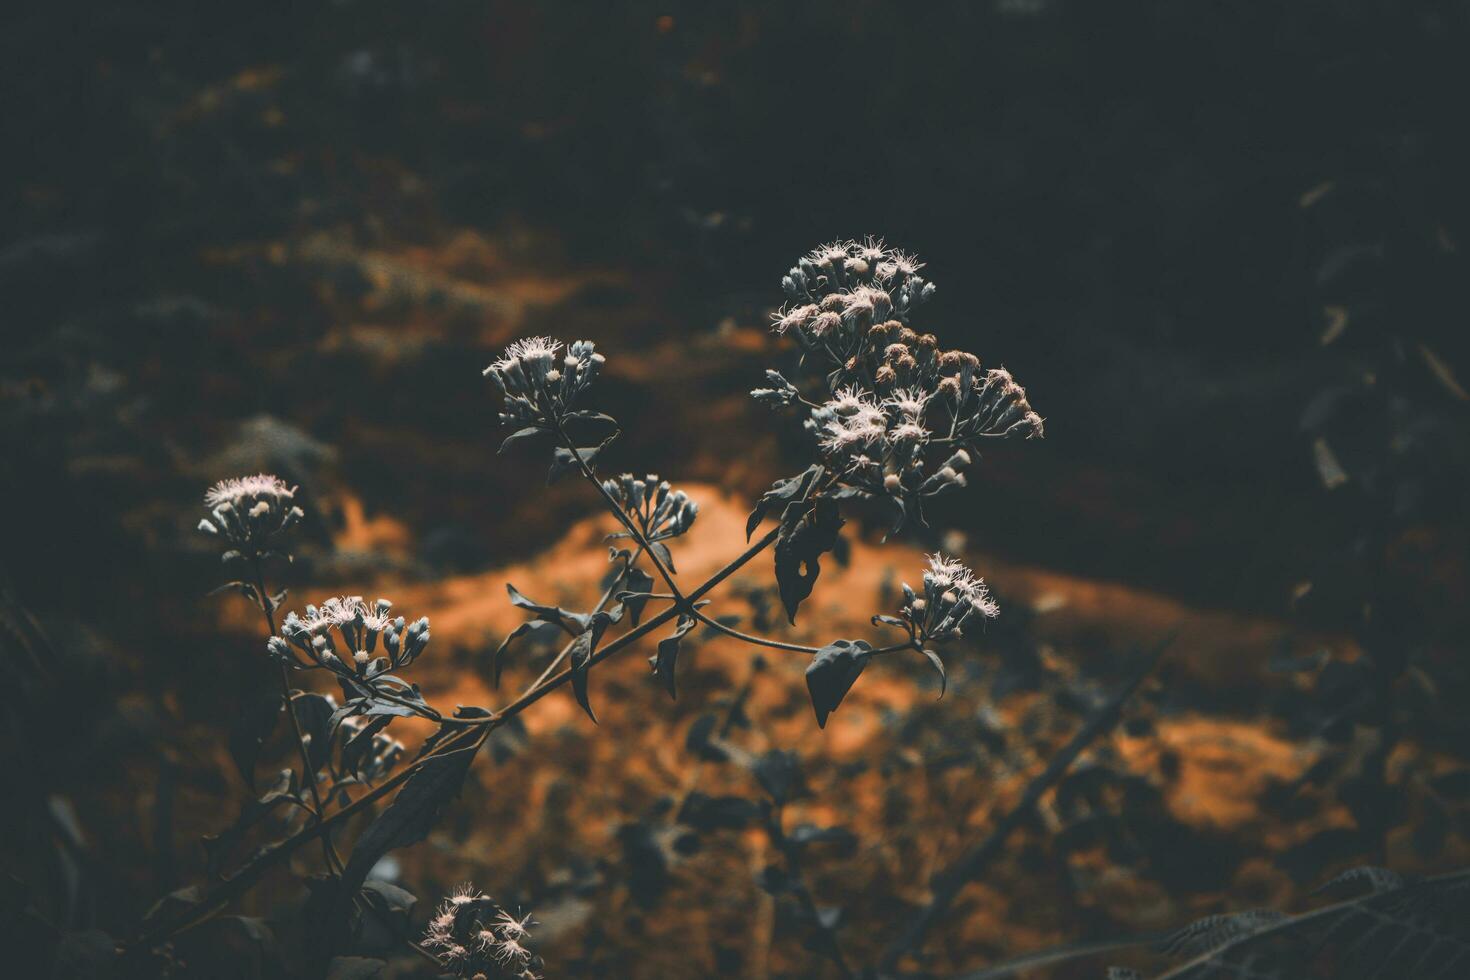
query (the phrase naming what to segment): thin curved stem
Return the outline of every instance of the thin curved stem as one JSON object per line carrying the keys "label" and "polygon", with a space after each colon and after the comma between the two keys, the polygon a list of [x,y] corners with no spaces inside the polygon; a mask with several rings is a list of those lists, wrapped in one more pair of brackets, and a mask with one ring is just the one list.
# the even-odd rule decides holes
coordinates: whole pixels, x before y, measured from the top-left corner
{"label": "thin curved stem", "polygon": [[[495,728],[571,679],[571,669],[565,669],[490,717],[453,720],[461,729],[443,740],[433,750],[338,811],[270,847],[220,885],[200,903],[171,920],[165,920],[130,944],[131,948],[152,946],[204,920],[250,889],[271,867],[289,858],[299,848],[317,837],[323,836],[402,785],[430,761],[466,749],[472,755],[478,752]],[[692,603],[707,594],[776,541],[781,529],[777,526],[689,595]],[[589,665],[606,659],[676,617],[678,608],[669,608],[643,622],[592,655]]]}
{"label": "thin curved stem", "polygon": [[[288,670],[285,664],[279,664],[279,679],[285,712],[289,717],[302,768],[302,782],[308,786],[315,807],[314,820],[320,825],[325,810],[299,720],[294,709]],[[261,559],[258,555],[252,555],[252,562],[258,603],[267,623],[270,637],[277,635],[272,601],[266,589]],[[340,874],[344,867],[329,836],[323,835],[322,840],[323,857],[332,875]]]}
{"label": "thin curved stem", "polygon": [[584,478],[596,488],[606,506],[626,529],[640,549],[645,551],[662,578],[666,581],[678,604],[687,606],[689,601],[683,595],[674,579],[673,574],[664,564],[643,532],[603,485],[568,435],[560,417],[552,413],[552,419],[558,435],[576,462]]}
{"label": "thin curved stem", "polygon": [[[645,552],[641,545],[610,585],[594,608],[594,614],[604,609],[618,588],[626,579],[628,572]],[[569,655],[575,640],[566,644],[540,675],[523,693],[527,693],[546,681],[565,660]]]}

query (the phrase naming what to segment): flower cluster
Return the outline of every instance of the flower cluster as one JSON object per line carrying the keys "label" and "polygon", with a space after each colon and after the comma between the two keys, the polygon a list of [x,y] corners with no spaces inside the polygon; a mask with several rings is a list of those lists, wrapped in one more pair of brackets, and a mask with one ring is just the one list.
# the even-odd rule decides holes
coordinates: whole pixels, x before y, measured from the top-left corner
{"label": "flower cluster", "polygon": [[304,515],[302,510],[293,504],[297,487],[290,487],[277,477],[266,474],[221,480],[208,490],[203,501],[211,512],[210,517],[200,521],[198,528],[205,533],[222,537],[233,549],[225,557],[258,557],[268,550],[273,540],[299,523]]}
{"label": "flower cluster", "polygon": [[617,478],[604,481],[602,486],[637,525],[647,541],[652,542],[675,537],[688,531],[697,517],[699,505],[682,490],[672,491],[671,485],[652,473],[641,479],[626,473]]}
{"label": "flower cluster", "polygon": [[[429,640],[429,621],[426,616],[408,624],[402,616],[390,619],[391,602],[380,598],[371,607],[359,596],[329,598],[319,606],[306,605],[304,617],[291,611],[282,624],[279,636],[271,637],[266,646],[273,657],[297,669],[325,668],[345,677],[370,681],[394,669],[406,667],[423,652]],[[380,636],[385,656],[375,656]],[[333,632],[346,647],[339,649]],[[303,660],[298,650],[308,658]]]}
{"label": "flower cluster", "polygon": [[468,884],[456,888],[441,904],[428,925],[423,943],[425,947],[434,953],[459,977],[483,976],[488,980],[540,980],[541,961],[528,946],[530,927],[534,924],[530,916],[517,917]]}
{"label": "flower cluster", "polygon": [[776,314],[775,332],[796,338],[806,361],[814,358],[826,364],[827,397],[812,403],[777,371],[766,372],[771,387],[752,390],[753,397],[777,407],[801,403],[811,408],[805,426],[814,434],[827,463],[840,474],[843,484],[859,495],[890,497],[921,518],[918,500],[963,484],[975,444],[986,438],[1033,438],[1043,436],[1043,420],[1029,404],[1024,390],[1005,369],[982,370],[980,360],[966,351],[942,351],[933,334],[920,334],[907,324],[915,306],[932,295],[935,287],[917,274],[921,266],[914,258],[873,240],[825,246],[803,259],[783,280],[783,288],[798,303]]}
{"label": "flower cluster", "polygon": [[929,557],[929,565],[923,576],[923,596],[918,595],[907,583],[902,586],[905,602],[900,612],[902,618],[910,624],[916,637],[922,642],[940,642],[963,635],[962,626],[973,617],[984,619],[996,618],[999,610],[983,580],[976,576],[959,561],[936,554]]}
{"label": "flower cluster", "polygon": [[558,364],[558,356],[563,346],[561,342],[545,337],[534,337],[520,340],[510,345],[499,359],[482,372],[493,381],[505,399],[500,421],[504,424],[529,424],[560,418],[598,375],[605,360],[591,341],[579,341],[572,343]]}
{"label": "flower cluster", "polygon": [[782,280],[783,289],[792,303],[775,315],[775,330],[793,336],[805,349],[853,353],[865,330],[876,324],[892,320],[905,325],[915,307],[934,296],[935,286],[918,275],[922,265],[913,257],[884,246],[881,241],[870,239],[864,242],[838,242],[825,245],[799,260]]}
{"label": "flower cluster", "polygon": [[[381,730],[371,735],[369,743],[359,751],[345,750],[343,754],[344,766],[351,774],[364,781],[369,783],[386,776],[401,759],[406,750],[403,742]],[[344,734],[343,741],[344,747],[352,743],[359,733],[368,728],[369,720],[363,717],[353,716],[342,719],[340,727]]]}

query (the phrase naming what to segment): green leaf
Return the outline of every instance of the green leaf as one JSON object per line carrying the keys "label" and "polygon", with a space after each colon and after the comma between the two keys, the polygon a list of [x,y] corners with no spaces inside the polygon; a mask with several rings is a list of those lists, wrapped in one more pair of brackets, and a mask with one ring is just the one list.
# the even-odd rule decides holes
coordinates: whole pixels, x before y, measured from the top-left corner
{"label": "green leaf", "polygon": [[806,680],[819,727],[823,729],[830,713],[836,709],[871,659],[872,647],[865,641],[838,640],[821,648],[814,656],[806,671]]}
{"label": "green leaf", "polygon": [[354,894],[380,859],[391,851],[424,840],[437,822],[444,808],[459,794],[473,758],[473,753],[465,751],[427,758],[407,781],[392,802],[359,837],[343,873],[343,884],[346,894]]}
{"label": "green leaf", "polygon": [[779,591],[790,622],[794,625],[797,608],[811,593],[820,571],[820,556],[834,547],[844,522],[835,503],[826,499],[820,499],[797,516],[792,515],[790,506],[775,546],[775,568]]}

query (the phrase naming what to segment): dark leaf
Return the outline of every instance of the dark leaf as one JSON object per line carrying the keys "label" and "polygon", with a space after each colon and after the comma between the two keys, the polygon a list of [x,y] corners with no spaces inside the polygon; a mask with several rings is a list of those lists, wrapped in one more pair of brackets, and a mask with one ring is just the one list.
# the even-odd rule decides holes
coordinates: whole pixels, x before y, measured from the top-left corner
{"label": "dark leaf", "polygon": [[749,516],[746,529],[748,540],[770,510],[778,504],[783,505],[797,499],[803,498],[808,489],[823,470],[819,464],[815,464],[797,476],[777,481],[770,490],[763,494]]}
{"label": "dark leaf", "polygon": [[783,805],[802,793],[804,786],[798,757],[793,751],[771,750],[762,755],[753,766],[753,773],[760,784],[776,804]]}
{"label": "dark leaf", "polygon": [[511,643],[515,640],[543,626],[558,625],[553,621],[539,618],[527,621],[516,627],[504,640],[495,651],[492,656],[492,670],[493,686],[498,689],[504,665],[504,655]]}
{"label": "dark leaf", "polygon": [[794,625],[796,612],[801,602],[810,595],[820,571],[820,556],[834,547],[844,521],[835,502],[821,498],[798,518],[784,522],[775,546],[775,569],[780,595],[790,622]]}
{"label": "dark leaf", "polygon": [[307,740],[308,758],[312,773],[303,775],[302,782],[307,784],[329,759],[331,750],[332,720],[336,709],[333,703],[320,694],[308,692],[294,694],[291,704],[303,737]]}
{"label": "dark leaf", "polygon": [[656,655],[652,658],[652,664],[657,675],[663,682],[666,689],[672,698],[676,697],[675,667],[682,639],[697,622],[692,617],[680,615],[672,635],[658,642]]}
{"label": "dark leaf", "polygon": [[558,447],[554,450],[553,459],[548,471],[547,484],[549,486],[568,472],[578,468],[577,459],[579,458],[590,467],[595,459],[616,437],[616,432],[597,446],[576,448],[574,456],[573,450],[563,447]]}
{"label": "dark leaf", "polygon": [[939,655],[934,651],[926,648],[921,651],[938,673],[941,679],[941,691],[940,698],[942,698],[947,689],[947,673],[943,662]]}
{"label": "dark leaf", "polygon": [[391,723],[392,718],[388,716],[379,716],[371,719],[362,729],[350,736],[343,746],[340,757],[342,771],[350,775],[356,776],[362,763],[367,757],[371,749],[375,736]]}
{"label": "dark leaf", "polygon": [[388,953],[410,936],[412,930],[409,917],[416,900],[415,896],[399,887],[384,881],[370,880],[363,885],[360,893],[366,907],[357,922],[355,951],[366,953]]}
{"label": "dark leaf", "polygon": [[589,630],[579,635],[573,642],[570,653],[571,677],[573,691],[577,701],[589,718],[596,724],[597,718],[590,704],[588,687],[590,676],[590,659],[594,651],[593,644],[593,633]]}
{"label": "dark leaf", "polygon": [[871,658],[871,646],[863,640],[840,640],[819,649],[806,671],[806,680],[819,728],[824,728],[828,715],[839,705]]}
{"label": "dark leaf", "polygon": [[[460,705],[456,707],[454,718],[442,721],[438,730],[426,739],[415,758],[421,758],[431,752],[443,739],[474,726],[453,719],[477,719],[491,717],[491,712],[481,707]],[[518,719],[512,718],[511,723],[516,723]]]}
{"label": "dark leaf", "polygon": [[546,434],[550,431],[538,425],[534,425],[520,429],[503,440],[497,453],[503,453],[514,444],[534,438],[541,435]]}
{"label": "dark leaf", "polygon": [[539,605],[521,593],[511,584],[506,583],[507,592],[513,605],[532,611],[540,617],[555,623],[574,637],[588,628],[590,618],[586,615],[570,612],[559,607]]}
{"label": "dark leaf", "polygon": [[459,794],[473,757],[469,751],[428,758],[405,783],[393,801],[358,838],[343,874],[343,885],[349,895],[360,888],[368,873],[384,855],[395,849],[413,844],[425,839],[449,802]]}
{"label": "dark leaf", "polygon": [[677,572],[670,552],[667,546],[661,542],[655,541],[650,543],[649,548],[659,559],[667,570],[671,572]]}
{"label": "dark leaf", "polygon": [[719,717],[712,712],[707,712],[695,720],[686,735],[686,749],[707,761],[721,762],[728,761],[729,756],[724,748],[712,742],[719,723]]}
{"label": "dark leaf", "polygon": [[280,771],[275,782],[269,790],[257,800],[246,801],[233,824],[216,834],[202,836],[201,841],[207,856],[207,862],[210,873],[219,873],[224,861],[251,828],[257,825],[279,807],[286,804],[298,803],[296,775],[292,769],[285,769]]}
{"label": "dark leaf", "polygon": [[153,904],[143,918],[142,924],[145,928],[154,923],[171,920],[198,905],[203,900],[199,886],[188,886],[169,893]]}
{"label": "dark leaf", "polygon": [[624,580],[625,592],[619,594],[616,598],[626,606],[632,625],[637,626],[643,611],[649,600],[647,593],[651,592],[655,584],[653,576],[641,568],[633,567],[628,569]]}
{"label": "dark leaf", "polygon": [[274,731],[282,710],[282,698],[277,692],[263,691],[250,698],[232,722],[229,734],[229,749],[232,757],[247,786],[254,792],[255,784],[254,771],[264,743]]}

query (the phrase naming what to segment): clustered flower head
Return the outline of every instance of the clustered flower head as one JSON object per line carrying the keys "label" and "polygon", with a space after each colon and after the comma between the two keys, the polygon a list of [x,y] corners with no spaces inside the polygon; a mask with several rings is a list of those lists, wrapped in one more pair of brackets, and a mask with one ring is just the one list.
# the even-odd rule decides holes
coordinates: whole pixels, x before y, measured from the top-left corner
{"label": "clustered flower head", "polygon": [[792,303],[776,314],[774,328],[779,333],[793,336],[806,349],[846,350],[872,325],[892,320],[905,325],[916,306],[934,296],[935,287],[918,274],[923,264],[903,253],[886,247],[880,240],[869,239],[864,242],[837,242],[822,246],[801,259],[782,280],[783,289]]}
{"label": "clustered flower head", "polygon": [[924,641],[938,642],[963,636],[963,626],[976,618],[982,620],[995,618],[1000,612],[983,580],[974,574],[960,562],[937,553],[929,557],[929,564],[923,576],[923,596],[918,595],[906,582],[903,586],[904,602],[900,615],[911,624],[917,637]]}
{"label": "clustered flower head", "polygon": [[909,319],[916,306],[933,295],[934,286],[918,274],[923,265],[912,257],[870,240],[826,245],[802,259],[783,279],[783,288],[796,304],[777,313],[773,330],[798,341],[805,362],[814,359],[825,364],[828,397],[814,404],[777,371],[767,371],[769,387],[752,390],[753,397],[776,407],[801,402],[811,407],[806,426],[815,436],[826,462],[841,475],[843,484],[862,495],[890,497],[921,517],[918,500],[963,485],[976,443],[988,438],[1036,438],[1044,435],[1043,419],[1030,406],[1024,390],[1004,368],[984,370],[975,354],[941,350],[936,337],[910,328]]}
{"label": "clustered flower head", "polygon": [[[303,616],[290,612],[282,624],[279,635],[270,638],[266,646],[273,657],[297,669],[325,668],[345,677],[370,681],[391,670],[406,667],[423,652],[430,638],[428,617],[422,617],[408,624],[402,616],[390,618],[391,601],[380,598],[370,607],[360,595],[328,598],[320,606],[306,605]],[[385,656],[375,656],[380,638]]]}
{"label": "clustered flower head", "polygon": [[210,517],[200,521],[198,528],[205,533],[221,537],[234,548],[226,557],[238,556],[255,557],[268,550],[273,540],[299,523],[305,513],[293,503],[297,487],[291,487],[274,475],[258,475],[222,480],[208,490],[204,499],[205,506],[210,509]]}
{"label": "clustered flower head", "polygon": [[504,424],[528,424],[556,418],[565,412],[598,375],[605,360],[590,341],[574,341],[559,360],[563,344],[546,336],[521,339],[507,347],[502,356],[482,372],[494,382],[505,400],[500,420]]}
{"label": "clustered flower head", "polygon": [[688,531],[697,517],[699,505],[682,490],[673,491],[669,483],[652,474],[639,478],[630,473],[624,473],[619,478],[605,480],[602,485],[608,493],[638,525],[646,540],[650,542],[672,538]]}
{"label": "clustered flower head", "polygon": [[[369,743],[356,759],[351,773],[366,782],[372,782],[387,775],[402,758],[406,749],[403,742],[383,731],[378,731],[372,735]],[[339,724],[344,733],[343,742],[344,746],[369,726],[369,719],[358,716],[348,716]]]}
{"label": "clustered flower head", "polygon": [[468,883],[456,888],[440,905],[427,927],[423,945],[437,956],[459,977],[483,976],[488,980],[540,980],[541,961],[528,946],[531,926],[535,924],[530,916],[517,917]]}

